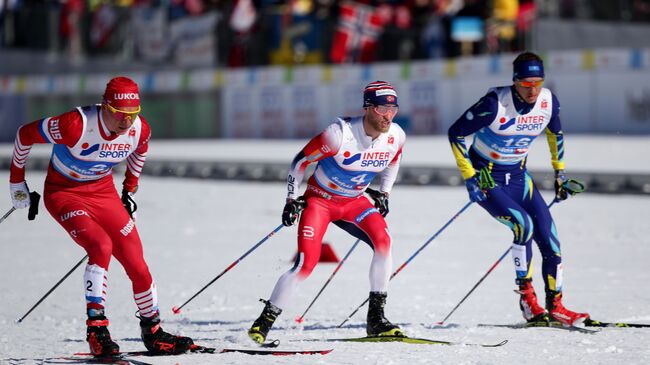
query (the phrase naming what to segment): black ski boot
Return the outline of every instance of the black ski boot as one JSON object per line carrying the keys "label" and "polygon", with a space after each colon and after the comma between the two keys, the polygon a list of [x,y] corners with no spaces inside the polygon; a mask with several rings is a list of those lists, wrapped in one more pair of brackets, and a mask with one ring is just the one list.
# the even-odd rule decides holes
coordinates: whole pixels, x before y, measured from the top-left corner
{"label": "black ski boot", "polygon": [[386,303],[387,293],[383,292],[370,292],[369,299],[369,307],[367,317],[367,335],[370,336],[405,336],[404,335],[400,328],[386,319],[384,315],[384,308]]}
{"label": "black ski boot", "polygon": [[248,332],[250,338],[257,343],[261,344],[265,342],[268,333],[278,316],[281,314],[282,310],[271,303],[267,301],[261,299],[262,302],[265,303],[265,307],[260,315],[254,322]]}
{"label": "black ski boot", "polygon": [[150,319],[148,318],[140,317],[141,337],[147,350],[153,354],[165,354],[170,355],[186,353],[193,346],[193,339],[186,337],[173,335],[166,332],[160,327],[160,319],[156,317]]}
{"label": "black ski boot", "polygon": [[87,323],[87,337],[86,339],[89,344],[91,354],[98,357],[115,355],[120,353],[118,344],[113,341],[107,327],[109,323],[108,319],[103,315],[99,316],[88,317]]}

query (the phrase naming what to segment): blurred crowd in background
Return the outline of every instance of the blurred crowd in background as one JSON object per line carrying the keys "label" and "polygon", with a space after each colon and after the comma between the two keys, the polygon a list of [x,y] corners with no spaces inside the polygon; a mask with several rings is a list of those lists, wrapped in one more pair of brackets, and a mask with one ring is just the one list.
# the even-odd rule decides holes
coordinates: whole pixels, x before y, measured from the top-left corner
{"label": "blurred crowd in background", "polygon": [[52,58],[64,58],[75,64],[83,64],[88,58],[106,56],[125,61],[160,65],[171,61],[178,66],[214,66],[237,67],[277,64],[328,64],[447,58],[476,54],[514,52],[531,48],[530,34],[536,20],[547,18],[597,21],[650,23],[650,0],[367,0],[363,1],[305,0],[0,0],[0,50],[37,50]]}

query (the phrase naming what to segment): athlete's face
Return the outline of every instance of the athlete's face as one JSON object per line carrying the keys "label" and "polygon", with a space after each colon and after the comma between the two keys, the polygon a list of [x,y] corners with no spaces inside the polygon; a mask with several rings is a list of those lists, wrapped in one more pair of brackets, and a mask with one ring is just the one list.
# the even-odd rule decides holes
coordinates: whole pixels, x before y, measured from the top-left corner
{"label": "athlete's face", "polygon": [[140,111],[140,107],[125,107],[118,109],[112,107],[111,105],[104,103],[103,105],[104,117],[104,121],[109,131],[119,135],[125,134],[131,127],[135,119]]}
{"label": "athlete's face", "polygon": [[366,132],[375,139],[379,134],[388,132],[393,119],[398,111],[398,106],[391,104],[384,104],[386,105],[370,106],[365,108],[366,112],[366,118],[367,125]]}
{"label": "athlete's face", "polygon": [[539,77],[532,77],[519,80],[515,80],[515,88],[517,92],[524,100],[526,102],[529,104],[534,104],[536,101],[539,95],[543,85],[544,79]]}

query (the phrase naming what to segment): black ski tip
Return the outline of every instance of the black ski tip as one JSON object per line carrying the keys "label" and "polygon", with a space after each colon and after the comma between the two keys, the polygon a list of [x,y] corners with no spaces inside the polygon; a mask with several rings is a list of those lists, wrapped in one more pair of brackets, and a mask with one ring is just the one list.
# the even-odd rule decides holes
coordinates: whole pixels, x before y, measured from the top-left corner
{"label": "black ski tip", "polygon": [[260,347],[265,348],[277,348],[280,344],[280,340],[278,339],[273,339],[275,340],[270,340],[266,342],[260,344]]}
{"label": "black ski tip", "polygon": [[508,339],[504,340],[498,343],[493,345],[483,346],[484,347],[499,347],[504,345],[508,343]]}
{"label": "black ski tip", "polygon": [[494,327],[503,328],[518,329],[541,328],[547,328],[563,330],[579,332],[587,334],[592,334],[599,333],[601,329],[591,329],[577,326],[573,325],[565,325],[559,322],[551,321],[553,322],[541,321],[532,321],[534,322],[529,322],[510,324],[478,324],[477,327]]}
{"label": "black ski tip", "polygon": [[604,322],[588,318],[582,323],[587,327],[599,327],[606,328],[604,327],[619,328],[650,328],[650,324],[637,323],[617,322]]}
{"label": "black ski tip", "polygon": [[211,347],[207,347],[199,345],[194,344],[190,347],[189,352],[190,353],[214,353],[216,352],[216,348]]}

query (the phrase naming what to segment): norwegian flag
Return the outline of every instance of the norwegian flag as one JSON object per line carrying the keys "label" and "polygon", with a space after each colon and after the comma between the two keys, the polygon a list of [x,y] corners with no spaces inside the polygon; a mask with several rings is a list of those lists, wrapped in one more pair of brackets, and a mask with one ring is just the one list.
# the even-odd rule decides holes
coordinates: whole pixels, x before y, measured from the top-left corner
{"label": "norwegian flag", "polygon": [[90,30],[90,40],[93,46],[97,48],[101,48],[105,46],[116,26],[119,19],[119,15],[113,7],[109,5],[100,5],[100,8],[94,13]]}
{"label": "norwegian flag", "polygon": [[385,24],[385,19],[376,8],[367,5],[351,2],[342,2],[339,6],[339,20],[338,27],[333,37],[330,58],[333,63],[356,62],[366,63],[374,61],[377,40],[383,31]]}

